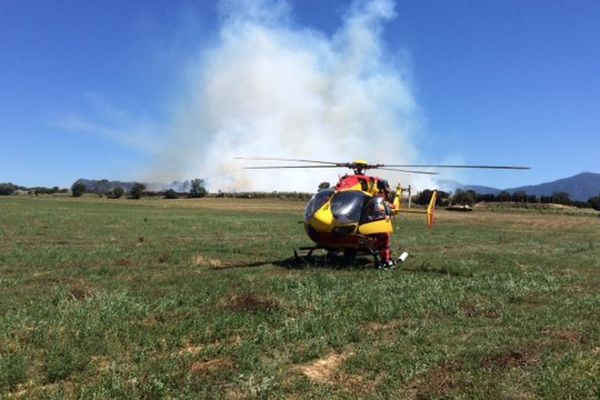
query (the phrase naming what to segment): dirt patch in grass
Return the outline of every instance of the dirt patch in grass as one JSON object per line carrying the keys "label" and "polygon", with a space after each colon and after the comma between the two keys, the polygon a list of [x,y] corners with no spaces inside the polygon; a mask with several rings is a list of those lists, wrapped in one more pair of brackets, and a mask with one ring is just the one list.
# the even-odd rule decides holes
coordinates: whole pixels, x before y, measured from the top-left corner
{"label": "dirt patch in grass", "polygon": [[345,374],[343,373],[334,375],[333,380],[334,384],[343,388],[347,391],[355,395],[360,395],[359,397],[365,398],[367,395],[375,393],[377,386],[380,382],[380,379],[372,380],[360,375],[350,374]]}
{"label": "dirt patch in grass", "polygon": [[104,356],[92,356],[90,361],[93,366],[95,366],[96,370],[100,372],[102,372],[107,371],[110,367],[110,363],[111,363],[109,358]]}
{"label": "dirt patch in grass", "polygon": [[393,341],[398,335],[402,330],[408,326],[408,321],[402,320],[395,320],[385,323],[373,322],[369,322],[361,326],[361,331],[366,334],[372,336],[377,341],[381,340],[385,342]]}
{"label": "dirt patch in grass", "polygon": [[461,363],[454,361],[450,361],[432,369],[412,382],[409,386],[417,399],[429,399],[429,398],[447,394],[450,390],[465,389],[471,385],[469,383],[460,378],[459,374],[463,368]]}
{"label": "dirt patch in grass", "polygon": [[262,312],[274,311],[280,308],[279,302],[275,299],[271,297],[252,293],[246,293],[248,294],[235,295],[222,302],[224,307],[229,311],[253,313]]}
{"label": "dirt patch in grass", "polygon": [[199,255],[195,255],[192,260],[192,263],[197,266],[208,266],[215,269],[222,268],[224,267],[224,263],[221,262],[221,260],[215,259],[205,256]]}
{"label": "dirt patch in grass", "polygon": [[586,335],[580,332],[573,330],[559,330],[557,331],[542,331],[543,335],[564,341],[573,344],[583,344],[587,343],[587,339]]}
{"label": "dirt patch in grass", "polygon": [[133,261],[127,258],[123,258],[116,260],[115,263],[117,266],[128,267],[133,266]]}
{"label": "dirt patch in grass", "polygon": [[213,375],[223,370],[233,369],[236,368],[236,364],[232,360],[228,358],[218,358],[203,362],[195,362],[191,364],[190,368],[190,372],[196,375],[204,376],[209,375]]}
{"label": "dirt patch in grass", "polygon": [[83,283],[75,283],[71,285],[68,295],[70,299],[78,301],[84,301],[88,299],[92,296],[93,291],[90,287]]}
{"label": "dirt patch in grass", "polygon": [[538,360],[534,355],[522,350],[512,350],[501,354],[488,356],[483,358],[480,363],[481,367],[487,369],[505,369],[519,367],[523,367],[534,363]]}
{"label": "dirt patch in grass", "polygon": [[334,383],[335,379],[334,378],[344,360],[351,356],[352,352],[345,352],[343,353],[332,353],[311,363],[299,367],[300,371],[312,381],[320,383]]}
{"label": "dirt patch in grass", "polygon": [[161,253],[158,257],[157,259],[160,264],[165,263],[170,261],[171,259],[171,254],[169,253]]}
{"label": "dirt patch in grass", "polygon": [[460,306],[461,311],[465,316],[473,318],[478,317],[482,317],[486,318],[495,319],[499,318],[502,315],[498,311],[494,310],[490,310],[480,309],[473,305],[465,303]]}
{"label": "dirt patch in grass", "polygon": [[180,357],[184,356],[193,355],[197,354],[203,350],[203,346],[196,346],[188,345],[180,350],[171,354],[171,356],[180,356]]}

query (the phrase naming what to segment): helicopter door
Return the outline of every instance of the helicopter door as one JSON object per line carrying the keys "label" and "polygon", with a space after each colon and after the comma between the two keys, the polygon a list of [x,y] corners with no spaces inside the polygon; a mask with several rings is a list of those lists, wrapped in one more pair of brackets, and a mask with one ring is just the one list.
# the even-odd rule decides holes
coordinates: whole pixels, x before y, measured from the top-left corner
{"label": "helicopter door", "polygon": [[374,196],[376,197],[372,197],[366,201],[361,214],[360,223],[362,224],[385,219],[385,217],[391,215],[391,211],[383,198],[379,196]]}

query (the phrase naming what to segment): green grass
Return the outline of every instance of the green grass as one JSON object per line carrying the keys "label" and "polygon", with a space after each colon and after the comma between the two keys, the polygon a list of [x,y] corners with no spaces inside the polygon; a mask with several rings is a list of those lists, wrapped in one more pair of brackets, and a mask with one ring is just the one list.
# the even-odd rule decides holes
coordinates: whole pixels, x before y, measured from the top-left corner
{"label": "green grass", "polygon": [[430,232],[419,217],[398,218],[393,250],[408,250],[411,256],[400,270],[376,271],[366,263],[342,269],[324,264],[302,269],[290,268],[293,247],[310,244],[300,224],[303,204],[291,201],[263,200],[116,200],[13,196],[0,199],[0,398],[337,398],[592,399],[600,397],[600,219],[594,216],[527,213],[476,212],[471,214],[439,213],[437,226]]}

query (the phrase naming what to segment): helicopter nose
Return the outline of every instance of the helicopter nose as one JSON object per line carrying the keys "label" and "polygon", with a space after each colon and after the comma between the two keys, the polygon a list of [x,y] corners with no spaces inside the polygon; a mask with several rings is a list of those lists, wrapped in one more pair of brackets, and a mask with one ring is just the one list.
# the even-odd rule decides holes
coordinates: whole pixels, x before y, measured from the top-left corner
{"label": "helicopter nose", "polygon": [[309,223],[316,231],[321,232],[331,232],[335,224],[335,220],[331,211],[329,204],[325,204],[324,206],[315,213],[309,221]]}

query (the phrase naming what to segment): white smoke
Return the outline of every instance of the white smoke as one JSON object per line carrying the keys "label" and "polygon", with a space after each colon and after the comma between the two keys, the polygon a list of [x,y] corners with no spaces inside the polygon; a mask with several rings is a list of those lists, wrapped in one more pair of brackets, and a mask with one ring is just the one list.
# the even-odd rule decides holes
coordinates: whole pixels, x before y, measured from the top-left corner
{"label": "white smoke", "polygon": [[[390,162],[404,163],[416,161],[417,153],[414,143],[419,130],[418,111],[404,66],[399,57],[386,52],[382,37],[383,24],[396,16],[392,0],[375,0],[355,3],[346,14],[338,30],[330,36],[299,26],[292,21],[287,3],[265,0],[241,0],[222,3],[223,17],[218,40],[211,48],[205,49],[189,69],[189,92],[178,108],[169,143],[161,154],[160,172],[154,175],[153,179],[166,180],[199,177],[206,178],[211,190],[247,190],[314,191],[321,181],[335,182],[338,175],[348,171],[327,169],[246,171],[242,166],[269,165],[265,162],[242,162],[233,159],[240,156],[304,158],[345,162],[361,158],[373,163]],[[386,175],[393,183],[407,175]]]}

